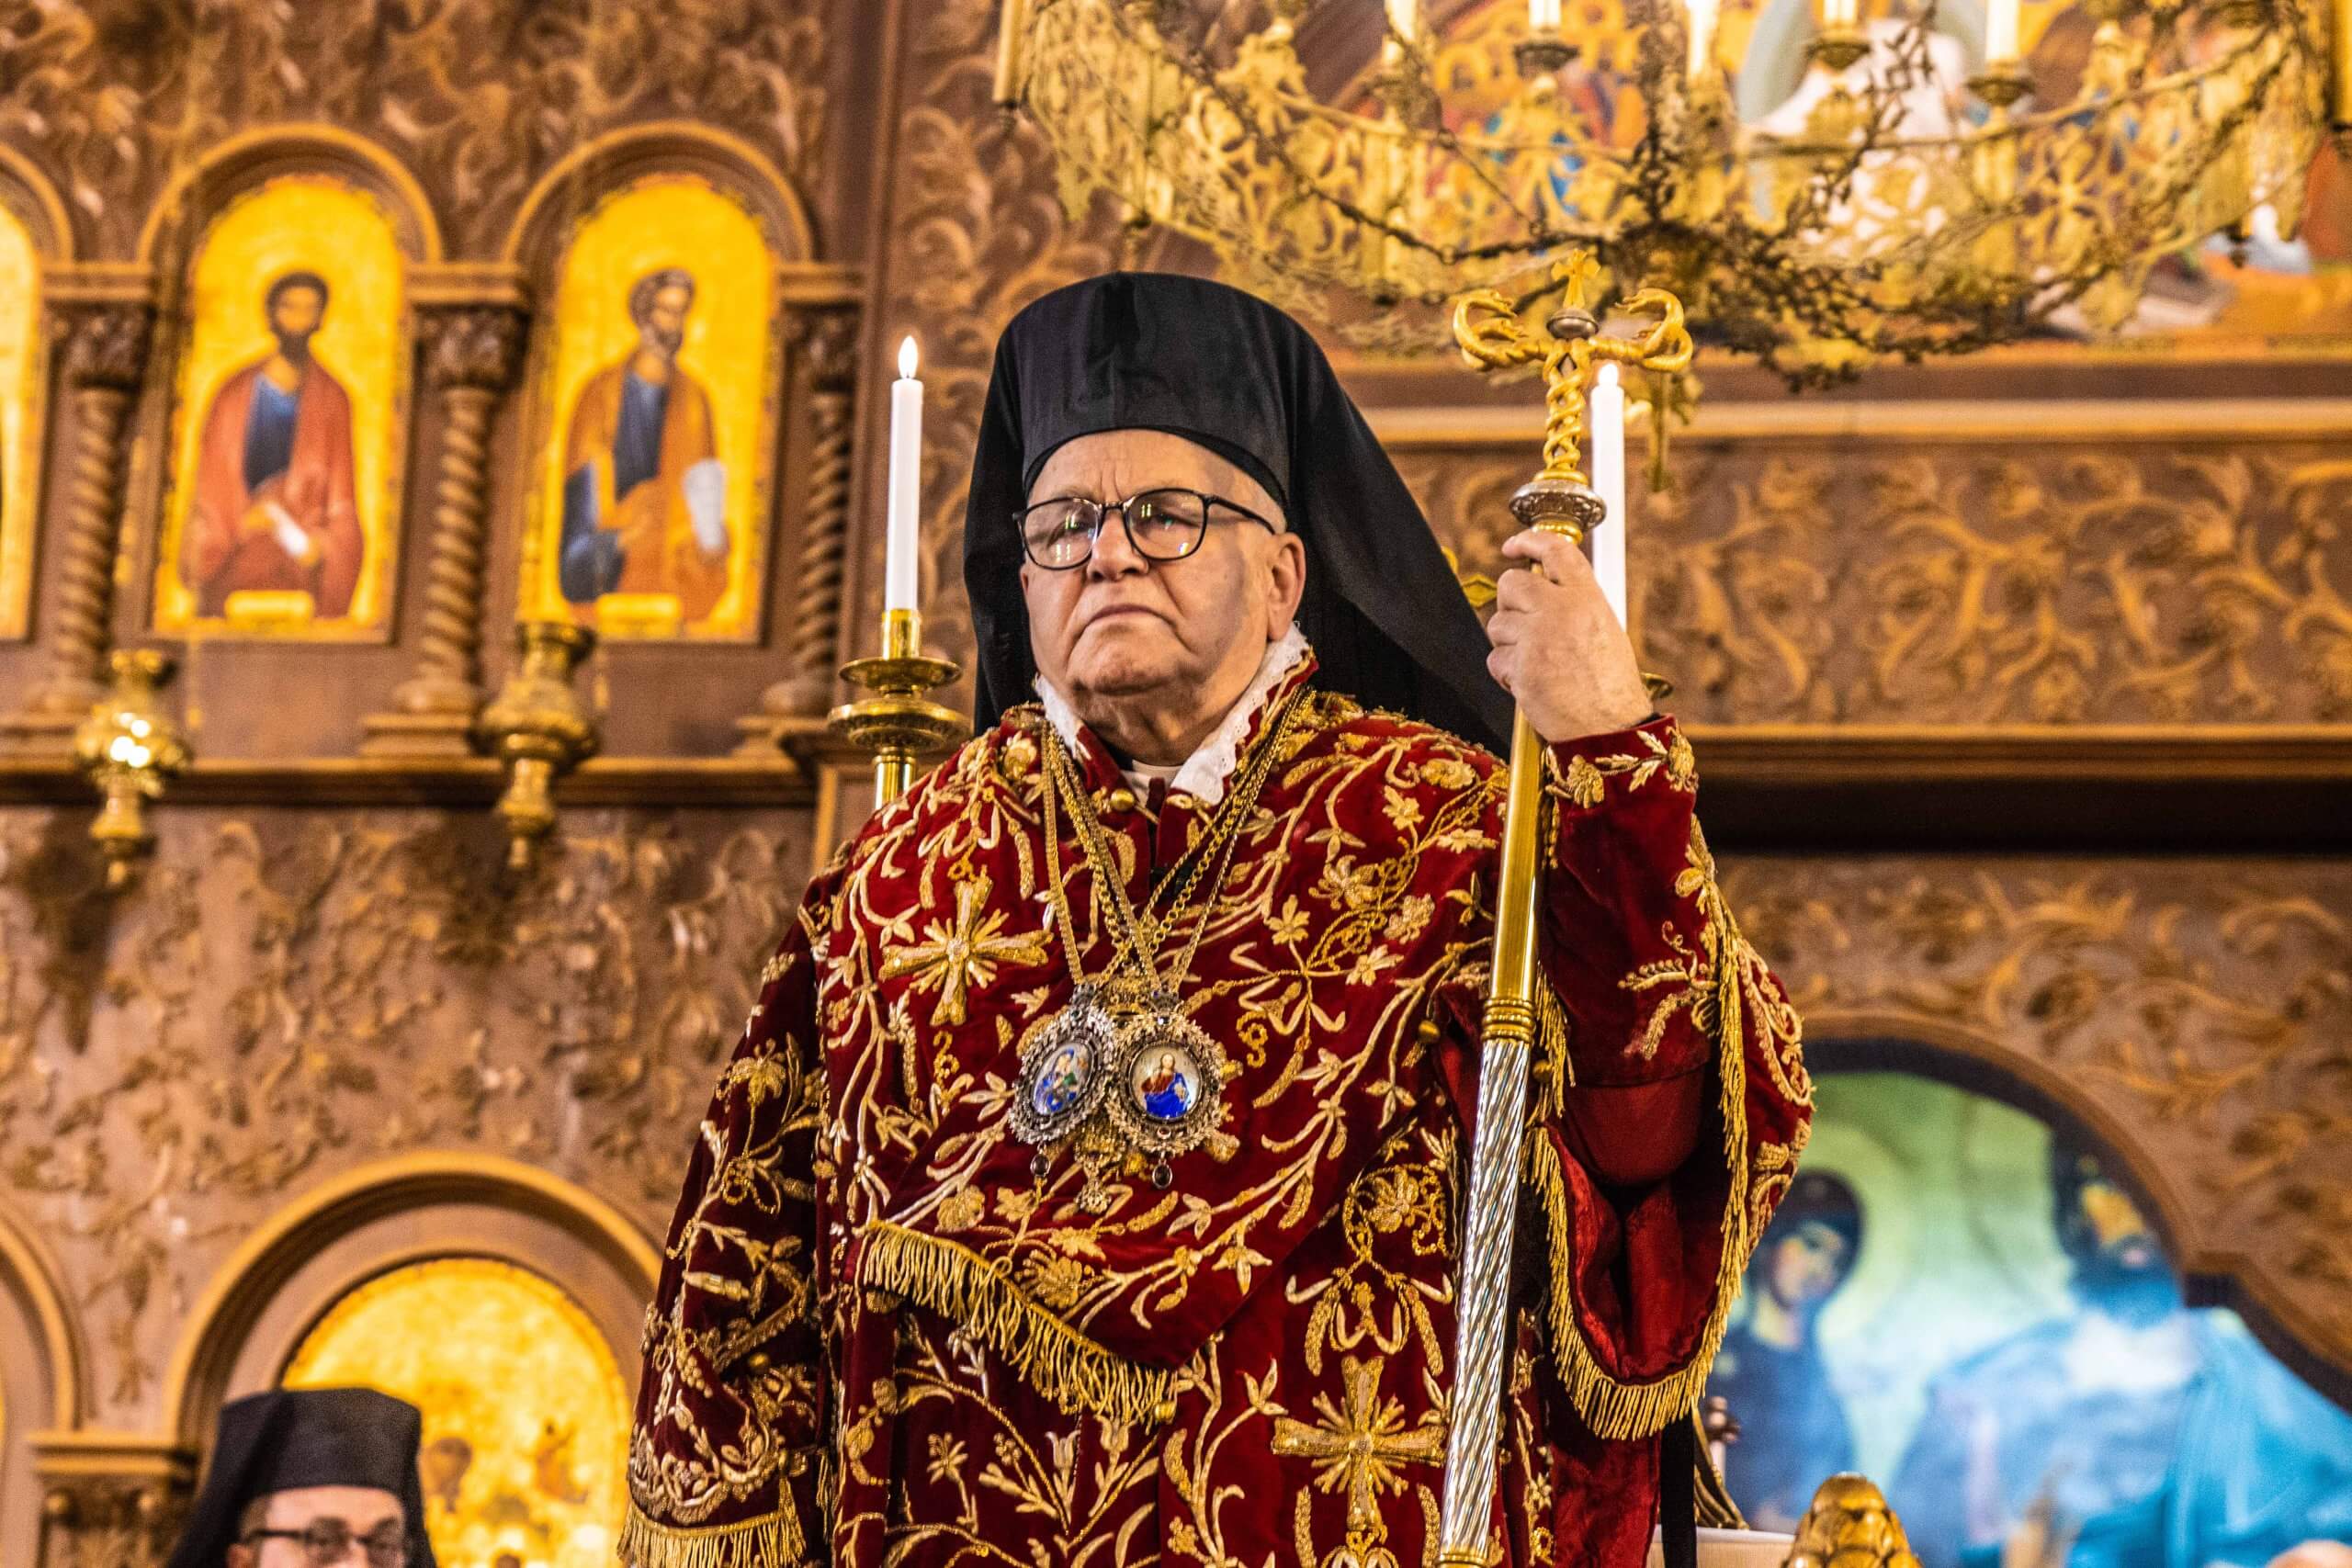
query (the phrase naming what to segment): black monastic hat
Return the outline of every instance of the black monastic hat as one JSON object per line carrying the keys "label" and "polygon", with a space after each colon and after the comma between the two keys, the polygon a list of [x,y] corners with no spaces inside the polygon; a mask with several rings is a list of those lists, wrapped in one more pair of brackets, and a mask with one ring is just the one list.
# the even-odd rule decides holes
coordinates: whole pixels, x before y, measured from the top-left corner
{"label": "black monastic hat", "polygon": [[1511,703],[1485,668],[1489,645],[1417,503],[1311,336],[1288,315],[1247,293],[1204,279],[1170,274],[1114,273],[1064,288],[1037,299],[1012,320],[999,344],[974,460],[967,518],[965,572],[977,638],[976,728],[992,728],[1007,707],[1028,700],[1035,673],[1018,574],[1023,558],[1014,521],[1035,475],[1055,448],[1078,436],[1126,427],[1159,430],[1195,441],[1245,469],[1277,501],[1306,547],[1308,570],[1298,621],[1319,658],[1318,684],[1501,750],[1511,729]]}
{"label": "black monastic hat", "polygon": [[341,1485],[377,1488],[398,1495],[405,1512],[409,1538],[408,1568],[435,1568],[417,1466],[423,1422],[416,1407],[370,1388],[275,1390],[233,1400],[223,1406],[205,1481],[166,1568],[220,1568],[235,1539],[241,1515],[250,1501],[268,1494],[312,1486]]}

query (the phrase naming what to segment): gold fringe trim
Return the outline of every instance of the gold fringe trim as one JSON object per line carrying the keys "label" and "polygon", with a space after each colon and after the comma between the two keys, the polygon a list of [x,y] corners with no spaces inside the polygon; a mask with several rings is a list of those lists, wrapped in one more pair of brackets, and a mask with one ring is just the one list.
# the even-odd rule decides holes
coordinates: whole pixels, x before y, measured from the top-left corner
{"label": "gold fringe trim", "polygon": [[1536,987],[1538,1033],[1534,1067],[1536,1089],[1535,1115],[1542,1120],[1555,1120],[1565,1114],[1567,1089],[1576,1082],[1569,1050],[1569,1026],[1563,1009],[1548,983]]}
{"label": "gold fringe trim", "polygon": [[790,1568],[811,1562],[788,1493],[780,1512],[744,1523],[695,1529],[665,1526],[650,1519],[633,1504],[628,1507],[616,1558],[626,1568]]}
{"label": "gold fringe trim", "polygon": [[961,1325],[1002,1356],[1030,1386],[1070,1414],[1091,1413],[1110,1420],[1149,1425],[1168,1419],[1174,1374],[1137,1365],[1094,1343],[1023,1292],[985,1258],[954,1242],[883,1222],[866,1229],[859,1274],[861,1284],[910,1300]]}
{"label": "gold fringe trim", "polygon": [[1747,1234],[1751,1184],[1745,1100],[1744,1028],[1737,962],[1724,962],[1717,983],[1719,1071],[1728,1187],[1722,1223],[1724,1239],[1713,1304],[1692,1359],[1680,1369],[1646,1382],[1621,1381],[1601,1368],[1577,1320],[1572,1287],[1573,1250],[1565,1178],[1558,1153],[1547,1138],[1530,1140],[1531,1176],[1541,1193],[1548,1221],[1553,1260],[1547,1315],[1550,1337],[1573,1404],[1590,1429],[1607,1440],[1648,1438],[1690,1412],[1702,1395],[1739,1291],[1753,1241]]}

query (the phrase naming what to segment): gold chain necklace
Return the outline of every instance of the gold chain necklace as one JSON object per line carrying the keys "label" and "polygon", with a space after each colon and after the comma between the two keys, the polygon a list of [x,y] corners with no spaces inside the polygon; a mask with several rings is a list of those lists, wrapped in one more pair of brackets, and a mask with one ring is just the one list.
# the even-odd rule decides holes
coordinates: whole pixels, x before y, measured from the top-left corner
{"label": "gold chain necklace", "polygon": [[[1174,1179],[1170,1160],[1200,1145],[1216,1129],[1228,1067],[1222,1046],[1185,1013],[1180,996],[1240,839],[1301,704],[1304,685],[1287,697],[1181,875],[1170,873],[1177,889],[1164,914],[1151,915],[1159,889],[1147,896],[1142,912],[1132,907],[1099,819],[1057,733],[1046,731],[1042,786],[1046,884],[1075,988],[1068,1005],[1035,1024],[1024,1037],[1010,1122],[1014,1137],[1039,1149],[1032,1168],[1041,1182],[1050,1175],[1054,1149],[1068,1144],[1087,1177],[1077,1202],[1091,1213],[1106,1211],[1116,1197],[1109,1180],[1132,1164],[1146,1162],[1155,1188],[1166,1189]],[[1064,795],[1114,945],[1110,965],[1097,979],[1088,979],[1060,866],[1058,806]],[[1163,975],[1159,952],[1204,886],[1206,892],[1182,954]]]}

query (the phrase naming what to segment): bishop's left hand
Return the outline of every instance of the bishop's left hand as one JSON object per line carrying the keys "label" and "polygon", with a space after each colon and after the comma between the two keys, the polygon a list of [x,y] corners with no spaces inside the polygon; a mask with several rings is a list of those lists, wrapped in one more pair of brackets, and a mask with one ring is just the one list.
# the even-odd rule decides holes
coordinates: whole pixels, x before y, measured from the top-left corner
{"label": "bishop's left hand", "polygon": [[1529,564],[1502,573],[1487,630],[1493,647],[1487,666],[1546,741],[1557,743],[1631,728],[1654,712],[1630,640],[1611,609],[1583,550],[1565,537],[1529,529],[1510,538],[1503,547],[1504,556]]}

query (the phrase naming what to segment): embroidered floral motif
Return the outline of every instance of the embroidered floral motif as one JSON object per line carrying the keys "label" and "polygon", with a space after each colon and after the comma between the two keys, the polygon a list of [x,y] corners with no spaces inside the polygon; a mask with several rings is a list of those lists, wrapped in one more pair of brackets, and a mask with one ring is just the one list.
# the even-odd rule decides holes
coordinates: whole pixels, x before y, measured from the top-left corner
{"label": "embroidered floral motif", "polygon": [[1666,739],[1645,728],[1634,732],[1645,751],[1642,755],[1614,754],[1591,757],[1573,753],[1564,766],[1553,757],[1552,778],[1546,788],[1580,807],[1589,808],[1600,805],[1604,797],[1608,779],[1625,776],[1628,789],[1639,789],[1662,775],[1669,788],[1682,794],[1696,793],[1696,766],[1693,750],[1677,729]]}

